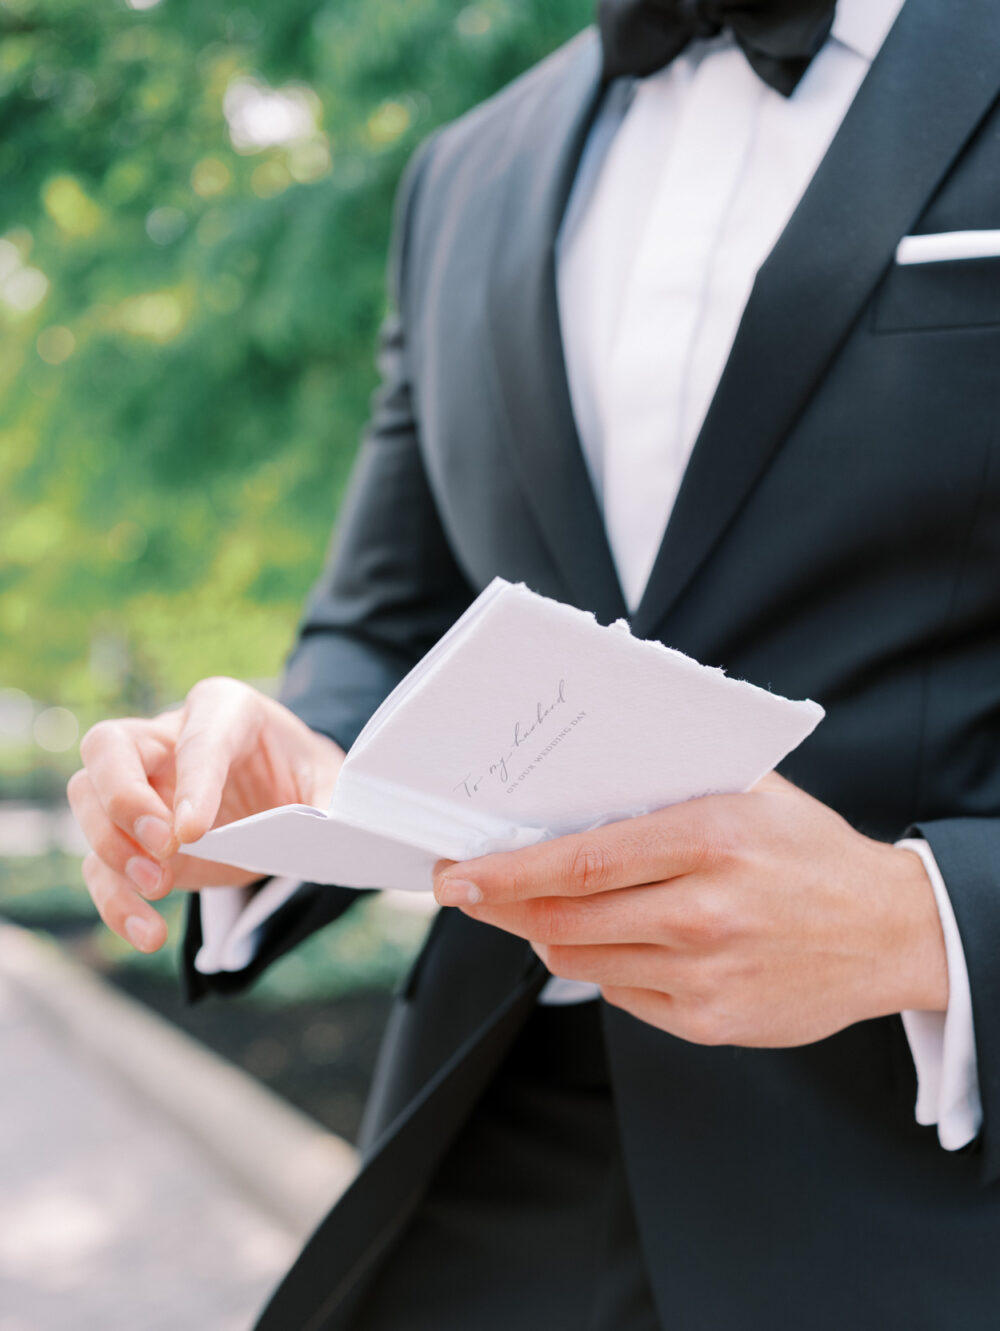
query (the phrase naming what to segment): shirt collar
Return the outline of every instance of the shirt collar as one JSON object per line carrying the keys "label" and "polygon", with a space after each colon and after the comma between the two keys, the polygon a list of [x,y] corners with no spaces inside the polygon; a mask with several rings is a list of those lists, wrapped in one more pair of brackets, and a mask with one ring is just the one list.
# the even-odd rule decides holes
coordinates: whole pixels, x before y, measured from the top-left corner
{"label": "shirt collar", "polygon": [[830,37],[870,62],[875,59],[906,0],[838,0]]}

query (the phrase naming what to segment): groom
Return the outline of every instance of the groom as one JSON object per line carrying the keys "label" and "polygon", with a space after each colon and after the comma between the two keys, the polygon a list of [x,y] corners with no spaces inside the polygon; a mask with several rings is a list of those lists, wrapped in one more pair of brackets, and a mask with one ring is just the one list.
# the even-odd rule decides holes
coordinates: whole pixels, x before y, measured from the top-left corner
{"label": "groom", "polygon": [[[510,855],[439,867],[434,890],[444,907],[394,1008],[365,1123],[363,1173],[317,1232],[261,1317],[260,1331],[416,1330],[837,1331],[987,1331],[1000,1301],[1000,642],[1000,428],[1000,28],[993,0],[605,0],[599,24],[420,150],[400,190],[381,391],[325,572],[276,703],[233,681],[203,681],[178,713],[102,725],[87,736],[70,797],[93,847],[84,874],[105,920],[147,951],[162,943],[162,923],[148,902],[177,886],[196,887],[185,950],[190,993],[235,992],[357,895],[307,884],[248,885],[178,851],[212,825],[272,804],[328,797],[342,753],[379,702],[496,573],[577,605],[780,693],[820,700],[828,718],[783,768],[746,796],[714,797]],[[227,934],[240,909],[264,921],[238,949]]]}

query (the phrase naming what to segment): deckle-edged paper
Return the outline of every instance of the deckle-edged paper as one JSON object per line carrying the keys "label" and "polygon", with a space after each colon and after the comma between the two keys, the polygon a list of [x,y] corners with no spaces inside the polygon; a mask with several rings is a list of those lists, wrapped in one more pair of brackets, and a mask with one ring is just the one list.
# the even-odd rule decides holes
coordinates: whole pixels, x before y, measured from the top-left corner
{"label": "deckle-edged paper", "polygon": [[214,829],[187,848],[190,854],[253,871],[351,887],[430,890],[432,865],[440,858],[461,860],[529,844],[640,814],[702,795],[745,791],[807,737],[825,714],[817,703],[784,699],[654,642],[635,639],[624,621],[604,628],[591,615],[497,578],[376,711],[349,751],[328,810],[290,804]]}

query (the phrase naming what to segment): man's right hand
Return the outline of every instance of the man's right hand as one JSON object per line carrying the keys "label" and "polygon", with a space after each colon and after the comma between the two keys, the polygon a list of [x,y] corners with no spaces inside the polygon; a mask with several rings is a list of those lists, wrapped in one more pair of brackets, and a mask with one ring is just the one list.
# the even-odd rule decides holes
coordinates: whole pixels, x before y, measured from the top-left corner
{"label": "man's right hand", "polygon": [[232,678],[209,678],[193,686],[182,707],[150,719],[127,719],[100,722],[85,734],[80,748],[84,765],[68,782],[69,802],[92,850],[83,861],[83,877],[103,921],[143,953],[158,950],[166,939],[166,923],[147,902],[165,897],[175,887],[194,889],[219,885],[244,885],[254,880],[253,873],[184,855],[180,849],[216,826],[286,803],[327,804],[345,754],[333,741],[311,729],[275,700]]}

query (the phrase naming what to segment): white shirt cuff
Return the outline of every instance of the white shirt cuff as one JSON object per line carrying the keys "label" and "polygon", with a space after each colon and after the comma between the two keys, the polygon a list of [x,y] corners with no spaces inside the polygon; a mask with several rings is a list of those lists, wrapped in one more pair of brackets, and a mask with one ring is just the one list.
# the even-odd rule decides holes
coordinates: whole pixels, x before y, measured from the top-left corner
{"label": "white shirt cuff", "polygon": [[261,926],[301,885],[301,879],[276,876],[260,887],[214,887],[202,889],[200,893],[202,944],[194,960],[194,969],[203,974],[240,971],[250,964],[258,948]]}
{"label": "white shirt cuff", "polygon": [[546,1006],[568,1006],[600,998],[600,988],[596,984],[553,976],[546,983],[539,996],[539,1004]]}
{"label": "white shirt cuff", "polygon": [[912,850],[920,856],[933,888],[945,941],[949,982],[949,1000],[946,1012],[906,1011],[901,1015],[917,1074],[918,1086],[915,1113],[917,1122],[924,1126],[937,1125],[939,1141],[945,1150],[957,1150],[972,1141],[979,1132],[982,1119],[970,985],[963,947],[947,889],[930,846],[923,839],[906,839],[895,843],[900,848]]}

